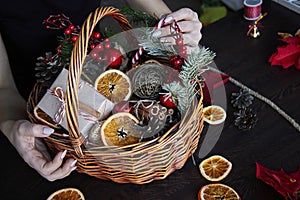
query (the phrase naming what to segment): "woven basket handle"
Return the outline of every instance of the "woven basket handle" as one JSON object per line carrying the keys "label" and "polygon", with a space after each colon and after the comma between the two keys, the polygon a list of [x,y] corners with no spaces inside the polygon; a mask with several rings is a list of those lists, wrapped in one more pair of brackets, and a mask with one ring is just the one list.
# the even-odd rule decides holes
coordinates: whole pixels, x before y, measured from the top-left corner
{"label": "woven basket handle", "polygon": [[128,21],[125,16],[120,13],[119,10],[111,7],[99,7],[94,12],[90,13],[88,17],[83,24],[78,38],[72,51],[70,65],[69,69],[67,86],[66,115],[68,126],[70,136],[72,145],[76,153],[81,158],[83,154],[81,146],[85,140],[84,136],[80,132],[78,118],[78,110],[79,106],[78,91],[80,79],[82,71],[82,67],[87,54],[88,44],[89,38],[91,37],[93,30],[97,24],[103,17],[107,16],[111,16],[116,20],[123,31],[131,29],[131,27]]}

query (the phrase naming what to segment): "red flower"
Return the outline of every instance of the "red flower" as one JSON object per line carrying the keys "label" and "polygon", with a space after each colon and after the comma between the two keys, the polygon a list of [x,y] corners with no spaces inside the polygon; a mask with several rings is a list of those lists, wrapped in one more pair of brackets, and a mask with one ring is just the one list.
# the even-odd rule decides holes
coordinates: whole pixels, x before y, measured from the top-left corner
{"label": "red flower", "polygon": [[269,61],[271,64],[272,65],[280,65],[285,69],[290,67],[294,65],[297,69],[300,69],[300,60],[299,62],[300,56],[300,37],[298,36],[292,36],[294,37],[289,37],[282,39],[280,39],[286,43],[286,45],[277,47],[277,52],[276,52],[270,56]]}
{"label": "red flower", "polygon": [[284,197],[288,200],[297,200],[300,196],[300,167],[299,165],[299,169],[295,172],[288,174],[282,169],[278,171],[272,170],[267,168],[263,166],[258,163],[256,163],[256,177],[272,187]]}

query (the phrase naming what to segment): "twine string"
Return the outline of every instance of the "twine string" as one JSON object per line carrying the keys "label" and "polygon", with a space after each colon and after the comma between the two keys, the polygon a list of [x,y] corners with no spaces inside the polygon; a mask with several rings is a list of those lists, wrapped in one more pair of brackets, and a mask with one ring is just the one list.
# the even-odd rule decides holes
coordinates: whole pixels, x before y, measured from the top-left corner
{"label": "twine string", "polygon": [[[66,101],[64,92],[62,88],[60,87],[56,87],[51,90],[48,90],[49,93],[57,99],[58,99],[61,104],[60,105],[57,112],[55,114],[53,118],[53,120],[56,124],[60,124],[64,121],[66,113]],[[86,120],[94,123],[98,121],[99,120],[95,117],[86,113],[83,111],[79,110],[79,115],[81,116]],[[82,88],[83,84],[80,84],[79,89]]]}
{"label": "twine string", "polygon": [[64,92],[61,87],[56,87],[52,89],[54,90],[50,90],[50,94],[56,98],[61,103],[59,107],[57,112],[55,114],[53,119],[56,124],[61,124],[64,119],[65,115],[65,111],[66,103],[65,99]]}
{"label": "twine string", "polygon": [[[295,128],[296,128],[299,133],[300,131],[300,127],[299,123],[298,123],[282,109],[272,101],[259,93],[251,89],[242,83],[235,79],[230,76],[229,79],[230,82],[243,89],[248,91],[250,94],[259,99],[267,104],[283,117]],[[210,70],[217,73],[224,74],[226,74],[225,73],[215,68],[211,67],[209,67],[209,71]]]}

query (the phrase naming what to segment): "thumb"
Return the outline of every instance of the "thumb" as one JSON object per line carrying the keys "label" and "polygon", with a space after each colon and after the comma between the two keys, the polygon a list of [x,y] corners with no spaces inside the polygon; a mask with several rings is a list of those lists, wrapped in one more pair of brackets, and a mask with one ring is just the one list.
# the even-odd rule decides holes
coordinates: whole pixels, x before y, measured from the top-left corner
{"label": "thumb", "polygon": [[36,124],[31,123],[27,121],[25,121],[19,125],[19,131],[20,135],[26,136],[41,137],[46,137],[50,135],[54,132],[54,129],[47,126]]}

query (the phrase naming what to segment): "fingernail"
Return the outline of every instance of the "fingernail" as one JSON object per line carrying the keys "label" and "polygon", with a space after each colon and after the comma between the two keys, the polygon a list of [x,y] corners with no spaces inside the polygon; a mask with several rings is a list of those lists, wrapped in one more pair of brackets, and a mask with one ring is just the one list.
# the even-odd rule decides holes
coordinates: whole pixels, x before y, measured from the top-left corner
{"label": "fingernail", "polygon": [[154,32],[153,32],[152,36],[155,37],[157,37],[161,35],[161,31],[156,31]]}
{"label": "fingernail", "polygon": [[173,19],[173,17],[169,16],[164,20],[166,24],[167,23],[168,23],[172,21]]}
{"label": "fingernail", "polygon": [[77,162],[77,160],[74,160],[71,164],[71,165],[69,166],[74,167]]}
{"label": "fingernail", "polygon": [[65,137],[69,137],[69,135],[68,134],[64,134],[63,132],[62,136]]}
{"label": "fingernail", "polygon": [[43,134],[48,135],[52,134],[54,131],[55,130],[49,127],[44,127],[43,130]]}
{"label": "fingernail", "polygon": [[66,156],[67,150],[64,150],[62,154],[61,155],[61,159],[62,159]]}
{"label": "fingernail", "polygon": [[76,166],[72,168],[71,167],[71,171],[73,171],[78,167]]}

